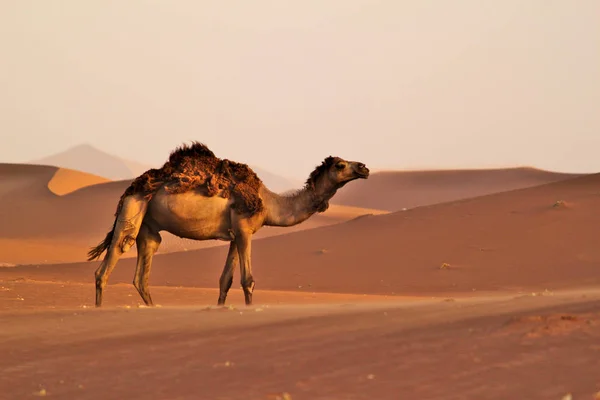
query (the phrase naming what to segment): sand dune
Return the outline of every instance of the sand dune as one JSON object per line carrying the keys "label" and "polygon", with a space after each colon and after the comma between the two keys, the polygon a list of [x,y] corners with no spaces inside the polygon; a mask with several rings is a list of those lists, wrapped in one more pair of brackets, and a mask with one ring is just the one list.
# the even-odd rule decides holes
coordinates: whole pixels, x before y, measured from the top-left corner
{"label": "sand dune", "polygon": [[[597,245],[600,201],[600,175],[593,175],[541,186],[377,216],[364,217],[344,223],[255,241],[253,247],[254,273],[257,284],[256,298],[260,303],[260,290],[270,289],[277,290],[377,294],[413,294],[508,290],[540,291],[574,286],[599,284],[600,249]],[[225,247],[156,256],[151,280],[152,284],[205,287],[215,287],[225,258]],[[70,265],[55,265],[42,268],[22,267],[10,268],[7,274],[45,280],[72,280],[87,282],[98,263],[78,263]],[[122,260],[111,277],[111,283],[132,281],[134,260]]]}
{"label": "sand dune", "polygon": [[333,203],[337,204],[394,211],[398,211],[402,209],[434,204],[529,187],[572,178],[582,175],[552,172],[531,168],[510,168],[508,169],[450,170],[413,171],[388,171],[373,173],[368,180],[361,181],[343,188],[334,199]]}
{"label": "sand dune", "polygon": [[90,174],[74,170],[62,168],[59,168],[48,183],[48,187],[52,193],[61,196],[75,191],[85,187],[108,182],[109,180],[105,178]]}
{"label": "sand dune", "polygon": [[14,164],[0,164],[0,199],[13,198],[25,198],[29,196],[43,196],[44,199],[50,197],[51,193],[48,188],[48,184],[58,169],[54,167]]}
{"label": "sand dune", "polygon": [[[45,166],[10,164],[0,164],[0,218],[3,222],[0,226],[0,247],[2,251],[0,263],[38,263],[83,261],[89,247],[96,244],[102,239],[114,220],[114,213],[118,200],[130,181],[118,181],[96,184],[107,180],[100,177],[76,171]],[[342,222],[366,214],[380,214],[384,211],[334,205],[325,213],[315,216],[305,223],[289,228],[266,228],[260,231],[257,237],[266,237]],[[222,246],[224,242],[210,241],[203,242],[181,239],[164,232],[163,241],[159,253],[179,251],[217,246]],[[135,251],[131,251],[125,257],[135,257]]]}

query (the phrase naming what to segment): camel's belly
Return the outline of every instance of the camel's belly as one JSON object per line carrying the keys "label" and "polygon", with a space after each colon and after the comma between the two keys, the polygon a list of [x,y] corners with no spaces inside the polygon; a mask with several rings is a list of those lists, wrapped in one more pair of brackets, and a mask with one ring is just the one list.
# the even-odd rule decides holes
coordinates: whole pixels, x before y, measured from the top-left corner
{"label": "camel's belly", "polygon": [[198,240],[208,240],[213,239],[229,241],[233,239],[230,234],[231,224],[231,215],[230,200],[219,197],[206,197],[192,192],[169,195],[160,190],[150,204],[149,209],[150,216],[158,229],[167,231],[181,237]]}

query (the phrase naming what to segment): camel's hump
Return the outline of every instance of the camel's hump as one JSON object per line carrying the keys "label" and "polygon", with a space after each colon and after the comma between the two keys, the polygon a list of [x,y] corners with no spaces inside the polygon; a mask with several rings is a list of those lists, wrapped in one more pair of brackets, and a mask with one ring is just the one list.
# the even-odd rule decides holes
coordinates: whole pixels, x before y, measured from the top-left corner
{"label": "camel's hump", "polygon": [[216,155],[204,144],[196,141],[189,145],[185,144],[181,145],[171,152],[169,159],[169,163],[176,165],[183,159],[188,158],[212,158],[217,159]]}

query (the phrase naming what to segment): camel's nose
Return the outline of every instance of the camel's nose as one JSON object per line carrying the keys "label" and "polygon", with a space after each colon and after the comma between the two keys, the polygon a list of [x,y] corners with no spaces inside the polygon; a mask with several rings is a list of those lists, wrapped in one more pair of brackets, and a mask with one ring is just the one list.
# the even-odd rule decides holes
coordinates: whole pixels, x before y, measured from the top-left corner
{"label": "camel's nose", "polygon": [[358,162],[357,163],[357,170],[360,174],[368,176],[369,172],[370,172],[369,170],[364,163]]}

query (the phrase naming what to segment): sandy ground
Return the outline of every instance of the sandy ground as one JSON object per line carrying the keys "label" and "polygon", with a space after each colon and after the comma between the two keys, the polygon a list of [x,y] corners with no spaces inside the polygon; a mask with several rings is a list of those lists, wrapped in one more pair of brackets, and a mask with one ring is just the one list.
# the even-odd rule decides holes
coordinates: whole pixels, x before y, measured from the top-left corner
{"label": "sandy ground", "polygon": [[[232,293],[232,307],[219,308],[212,306],[216,291],[186,289],[160,288],[161,296],[173,305],[154,308],[136,308],[130,299],[131,288],[112,286],[112,304],[102,309],[83,308],[82,291],[92,292],[93,286],[35,282],[3,282],[0,300],[0,352],[0,399],[47,397],[61,399],[149,398],[160,399],[385,399],[411,398],[428,399],[561,399],[570,393],[574,399],[593,399],[600,386],[600,288],[537,294],[504,293],[452,298],[381,298],[366,296],[317,295],[311,299],[293,294],[263,292],[263,303],[249,308],[241,305],[241,293]],[[8,293],[19,293],[33,309],[13,307]]]}
{"label": "sandy ground", "polygon": [[[600,285],[600,248],[597,240],[600,221],[600,174],[547,185],[383,215],[359,218],[348,222],[253,241],[253,270],[258,300],[262,290],[304,291],[388,295],[413,295],[481,291],[541,291],[572,287]],[[153,285],[216,288],[225,261],[226,249],[222,247],[159,255],[155,257],[150,278],[151,291]],[[72,264],[19,266],[1,271],[5,279],[26,278],[45,281],[91,282],[98,262]],[[131,283],[135,267],[135,259],[122,259],[109,279],[109,283]],[[240,276],[236,270],[236,285]]]}
{"label": "sandy ground", "polygon": [[54,398],[59,399],[414,399],[600,399],[600,248],[597,243],[600,220],[600,175],[592,175],[521,189],[390,213],[355,217],[366,209],[331,208],[337,223],[306,225],[303,231],[283,230],[253,241],[254,307],[244,307],[238,272],[226,308],[216,308],[218,280],[226,257],[224,246],[156,255],[149,285],[157,308],[140,307],[140,297],[132,286],[134,259],[122,259],[108,282],[103,309],[94,308],[93,273],[99,262],[12,265],[9,255],[38,258],[74,251],[85,242],[85,230],[103,232],[124,182],[94,184],[59,196],[47,187],[57,171],[36,167],[12,169],[0,166],[0,219],[0,311],[0,399]]}

